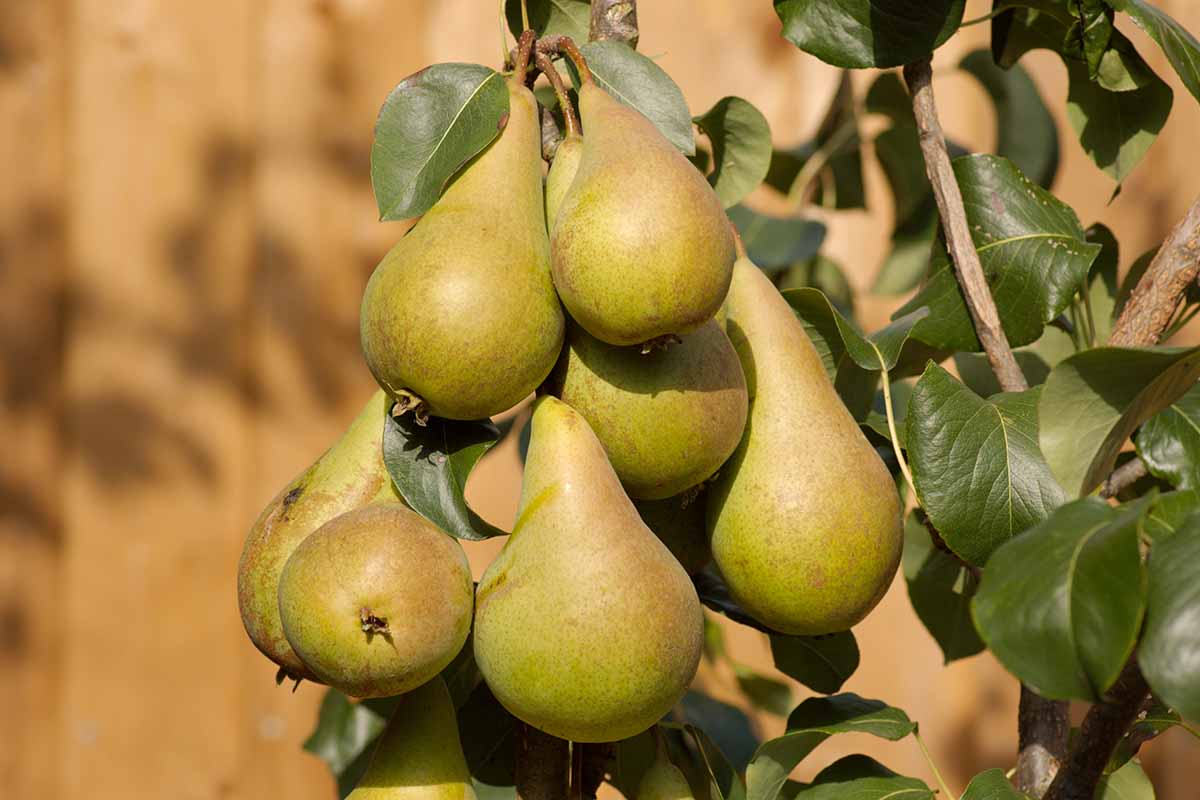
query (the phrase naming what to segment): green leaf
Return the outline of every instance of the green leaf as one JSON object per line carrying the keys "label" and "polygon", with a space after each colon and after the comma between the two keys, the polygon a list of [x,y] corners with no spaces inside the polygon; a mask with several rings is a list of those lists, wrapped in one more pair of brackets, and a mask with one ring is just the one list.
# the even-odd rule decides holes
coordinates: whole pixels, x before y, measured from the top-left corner
{"label": "green leaf", "polygon": [[759,185],[766,176],[772,157],[771,134],[767,120],[760,111],[747,101],[739,97],[729,96],[720,100],[705,114],[693,120],[712,143],[713,170],[707,177],[725,208],[736,204]]}
{"label": "green leaf", "polygon": [[777,716],[786,717],[792,709],[792,689],[785,683],[761,675],[742,665],[734,664],[735,677],[741,691],[754,706]]}
{"label": "green leaf", "polygon": [[[580,47],[596,83],[616,99],[640,112],[655,125],[667,140],[687,156],[696,153],[691,114],[681,91],[669,75],[650,59],[634,50],[623,42],[609,40],[588,42]],[[569,61],[568,65],[575,87],[579,87],[578,75]]]}
{"label": "green leaf", "polygon": [[500,438],[500,431],[488,421],[466,422],[430,417],[426,426],[419,425],[411,413],[397,419],[390,416],[384,427],[383,452],[385,464],[399,492],[409,506],[444,531],[460,539],[478,540],[509,534],[487,523],[466,504],[464,492],[469,474],[479,460]]}
{"label": "green leaf", "polygon": [[793,264],[783,274],[778,283],[780,291],[802,288],[813,288],[822,292],[838,312],[849,318],[853,318],[854,302],[854,291],[846,278],[842,265],[821,253],[810,259]]}
{"label": "green leaf", "polygon": [[[962,192],[973,240],[1010,344],[1017,347],[1038,340],[1045,325],[1059,315],[1079,289],[1101,246],[1087,242],[1075,212],[1048,192],[1032,183],[1006,158],[978,154],[954,160],[954,171]],[[915,327],[913,337],[934,346],[948,349],[977,351],[982,350],[946,248],[942,243],[935,251],[929,280],[917,296],[895,313],[897,317],[924,306],[931,308],[930,316]]]}
{"label": "green leaf", "polygon": [[1005,776],[1004,770],[999,769],[990,769],[975,776],[970,783],[963,794],[960,800],[1028,800],[1028,796],[1016,790]]}
{"label": "green leaf", "polygon": [[927,56],[950,37],[962,22],[965,0],[840,0],[833,4],[825,0],[774,0],[775,10],[783,24],[783,36],[801,49],[833,65],[848,68],[888,68],[902,65]]}
{"label": "green leaf", "polygon": [[844,683],[855,671],[859,665],[860,655],[856,640],[851,630],[838,633],[820,636],[791,636],[780,634],[771,634],[770,641],[773,663],[778,670],[811,689],[822,694],[830,694],[839,691]]}
{"label": "green leaf", "polygon": [[825,237],[826,227],[820,222],[794,217],[776,217],[759,213],[740,203],[728,209],[728,216],[741,235],[749,256],[754,263],[769,274],[781,271],[794,263],[807,260],[816,256]]}
{"label": "green leaf", "polygon": [[1153,541],[1173,535],[1196,511],[1200,511],[1200,495],[1194,490],[1168,492],[1159,495],[1157,501],[1147,514],[1143,532]]}
{"label": "green leaf", "polygon": [[970,612],[970,603],[978,588],[978,578],[953,555],[934,546],[932,538],[922,519],[921,510],[915,509],[906,520],[902,567],[911,603],[918,617],[942,650],[945,663],[975,655],[985,648],[975,629]]}
{"label": "green leaf", "polygon": [[[1014,356],[1029,385],[1036,386],[1043,384],[1054,366],[1077,351],[1069,334],[1054,326],[1047,326],[1038,340],[1032,344],[1013,349]],[[999,393],[1002,389],[984,353],[954,353],[953,359],[961,380],[977,394],[986,397]]]}
{"label": "green leaf", "polygon": [[1055,367],[1047,379],[1039,403],[1041,449],[1054,474],[1070,494],[1086,495],[1100,484],[1112,470],[1122,445],[1140,424],[1168,406],[1190,389],[1200,375],[1200,348],[1120,348],[1104,347],[1082,352],[1068,358]]}
{"label": "green leaf", "polygon": [[[861,333],[855,324],[843,316],[820,290],[811,288],[785,290],[782,294],[798,317],[809,327],[822,332],[836,330],[842,344],[841,350],[854,361],[857,366],[866,370],[890,370],[895,366],[910,332],[928,313],[926,309],[919,309],[894,321],[884,328],[868,336]],[[831,350],[838,350],[834,345],[830,345]]]}
{"label": "green leaf", "polygon": [[1109,49],[1109,44],[1114,30],[1112,10],[1108,8],[1102,0],[1074,0],[1070,7],[1075,18],[1066,35],[1063,46],[1063,53],[1086,62],[1089,72],[1089,78],[1096,79],[1100,70],[1101,61]]}
{"label": "green leaf", "polygon": [[1200,563],[1200,515],[1193,514],[1174,534],[1154,542],[1149,559],[1149,585],[1145,630],[1138,651],[1138,663],[1155,694],[1189,720],[1200,721],[1200,636],[1200,581],[1196,581],[1196,565]]}
{"label": "green leaf", "polygon": [[932,523],[954,553],[969,563],[982,567],[997,547],[1046,517],[1069,498],[1053,477],[1038,448],[1037,387],[1021,393],[1002,394],[988,400],[979,397],[939,366],[931,363],[918,383],[908,406],[906,443],[916,492]]}
{"label": "green leaf", "polygon": [[681,723],[698,728],[708,733],[736,772],[742,772],[758,746],[758,740],[748,717],[740,709],[696,691],[688,691],[673,713]]}
{"label": "green leaf", "polygon": [[1112,8],[1126,13],[1161,47],[1185,86],[1196,99],[1200,100],[1200,42],[1181,25],[1157,7],[1144,0],[1106,0]]}
{"label": "green leaf", "polygon": [[1140,429],[1134,439],[1138,453],[1147,465],[1151,473],[1181,489],[1200,489],[1200,384],[1191,389],[1165,409],[1149,419]]}
{"label": "green leaf", "polygon": [[1154,800],[1155,795],[1153,786],[1139,763],[1132,759],[1118,771],[1101,777],[1096,789],[1095,800]]}
{"label": "green leaf", "polygon": [[[539,38],[557,35],[569,36],[579,44],[588,40],[590,26],[590,5],[588,0],[525,0],[530,27],[535,31]],[[505,15],[509,30],[516,39],[523,31],[521,10],[522,0],[505,0]]]}
{"label": "green leaf", "polygon": [[791,714],[784,734],[759,746],[746,770],[746,800],[774,800],[794,767],[823,741],[832,735],[849,732],[865,733],[893,741],[903,738],[915,730],[916,726],[904,712],[878,701],[864,699],[850,692],[829,697],[812,698],[801,703]]}
{"label": "green leaf", "polygon": [[1053,182],[1059,163],[1059,139],[1054,119],[1043,101],[1033,80],[1023,68],[1016,64],[1006,71],[996,66],[989,51],[982,48],[969,54],[960,62],[960,67],[978,80],[990,96],[996,109],[997,123],[997,138],[996,153],[1011,160],[1023,174],[1042,187],[1049,188]]}
{"label": "green leaf", "polygon": [[[501,706],[485,683],[480,683],[471,694],[466,703],[458,710],[457,719],[459,734],[468,768],[473,778],[479,783],[502,790],[515,786],[515,759],[519,722]],[[513,796],[509,791],[504,791],[505,796]]]}
{"label": "green leaf", "polygon": [[1102,249],[1091,267],[1088,280],[1088,298],[1091,304],[1092,314],[1096,329],[1096,343],[1108,342],[1114,320],[1114,311],[1118,289],[1119,245],[1112,231],[1102,224],[1095,224],[1086,231],[1088,241],[1100,244]]}
{"label": "green leaf", "polygon": [[445,63],[430,66],[401,81],[387,97],[378,116],[371,153],[371,178],[381,220],[400,220],[420,215],[433,206],[451,177],[470,159],[496,138],[506,121],[509,108],[509,95],[503,76],[488,67],[473,64]]}
{"label": "green leaf", "polygon": [[716,741],[703,730],[693,725],[684,725],[684,732],[692,737],[699,751],[704,771],[709,782],[709,793],[713,800],[745,800],[746,790],[739,769],[735,768]]}
{"label": "green leaf", "polygon": [[1007,669],[1045,698],[1099,700],[1116,679],[1135,645],[1145,606],[1145,575],[1138,548],[1138,531],[1149,502],[1143,500],[1116,509],[1092,497],[1062,506],[1046,520],[1003,545],[992,555],[972,605],[976,627],[989,648]]}
{"label": "green leaf", "polygon": [[800,800],[923,800],[932,800],[934,793],[927,785],[918,779],[901,776],[865,755],[855,754],[838,760],[818,773],[812,784],[800,788],[793,796]]}
{"label": "green leaf", "polygon": [[368,749],[386,725],[387,717],[366,704],[352,702],[344,695],[332,689],[326,689],[320,708],[316,728],[303,745],[303,749],[317,756],[326,762],[334,775],[338,776]]}
{"label": "green leaf", "polygon": [[1167,120],[1172,105],[1173,91],[1155,75],[1144,87],[1131,91],[1113,92],[1090,80],[1085,64],[1067,61],[1069,86],[1067,102],[1067,117],[1078,136],[1083,149],[1096,165],[1118,183],[1122,183],[1146,153]]}
{"label": "green leaf", "polygon": [[[890,388],[897,436],[901,449],[907,449],[906,429],[905,420],[914,385],[912,381],[892,381]],[[876,394],[870,411],[860,424],[890,443],[891,433],[887,424],[885,399],[881,390]]]}
{"label": "green leaf", "polygon": [[1151,707],[1142,711],[1119,741],[1104,771],[1110,773],[1117,771],[1137,755],[1138,750],[1144,742],[1154,738],[1171,728],[1181,725],[1182,719],[1179,714],[1166,706],[1156,698],[1152,698]]}

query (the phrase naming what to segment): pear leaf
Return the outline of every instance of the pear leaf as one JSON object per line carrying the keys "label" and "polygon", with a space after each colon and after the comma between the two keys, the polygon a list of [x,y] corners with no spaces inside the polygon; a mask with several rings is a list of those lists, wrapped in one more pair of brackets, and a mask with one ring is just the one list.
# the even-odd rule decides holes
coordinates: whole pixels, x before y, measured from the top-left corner
{"label": "pear leaf", "polygon": [[781,672],[791,677],[812,690],[825,694],[837,693],[859,666],[860,654],[854,634],[850,630],[832,634],[817,636],[794,636],[775,634],[770,635],[770,646],[775,667]]}
{"label": "pear leaf", "polygon": [[749,102],[739,97],[730,96],[721,99],[705,114],[695,118],[694,122],[709,139],[712,145],[713,169],[708,179],[725,208],[733,206],[761,184],[770,166],[772,153],[770,128],[764,115]]}
{"label": "pear leaf", "polygon": [[783,36],[799,48],[832,65],[847,68],[886,68],[899,66],[927,56],[949,38],[961,24],[966,0],[840,0],[833,4],[825,0],[775,0],[775,10],[783,25]]}
{"label": "pear leaf", "polygon": [[1175,20],[1158,8],[1145,0],[1105,0],[1114,9],[1126,13],[1160,46],[1183,83],[1196,99],[1200,101],[1200,41]]}
{"label": "pear leaf", "polygon": [[443,63],[430,66],[402,80],[387,97],[379,113],[371,153],[371,178],[381,220],[400,220],[420,215],[433,206],[450,179],[464,164],[488,145],[502,131],[509,109],[509,94],[503,76],[488,67],[473,64]]}
{"label": "pear leaf", "polygon": [[1138,649],[1138,662],[1155,695],[1190,720],[1200,721],[1200,639],[1195,635],[1200,626],[1200,584],[1195,577],[1195,567],[1200,561],[1200,514],[1194,514],[1171,535],[1154,542],[1149,559],[1149,594],[1147,603],[1145,631]]}
{"label": "pear leaf", "polygon": [[1181,489],[1200,489],[1200,383],[1165,409],[1149,419],[1140,429],[1135,437],[1135,444],[1138,452],[1152,474]]}
{"label": "pear leaf", "polygon": [[523,33],[522,5],[525,5],[530,27],[539,38],[560,35],[568,36],[580,43],[587,41],[590,28],[590,5],[588,0],[505,0],[505,16],[509,30],[516,39]]}
{"label": "pear leaf", "polygon": [[963,793],[961,800],[1029,800],[1028,796],[1017,790],[1005,776],[1004,771],[1000,769],[990,769],[975,776]]}

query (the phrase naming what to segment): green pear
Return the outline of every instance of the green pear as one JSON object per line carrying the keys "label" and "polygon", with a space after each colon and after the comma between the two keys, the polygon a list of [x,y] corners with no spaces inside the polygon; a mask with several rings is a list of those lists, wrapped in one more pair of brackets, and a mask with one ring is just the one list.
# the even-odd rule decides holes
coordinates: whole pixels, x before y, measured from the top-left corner
{"label": "green pear", "polygon": [[637,800],[693,800],[694,796],[684,774],[670,761],[659,755],[646,772],[640,782],[635,796]]}
{"label": "green pear", "polygon": [[253,644],[281,668],[280,677],[314,680],[313,676],[287,642],[279,617],[278,594],[279,577],[287,560],[302,541],[326,522],[348,511],[376,502],[397,501],[398,497],[382,458],[382,435],[390,401],[382,391],[378,391],[340,439],[311,466],[284,488],[259,515],[245,542],[238,571],[238,601],[243,622]]}
{"label": "green pear", "polygon": [[458,732],[454,705],[444,681],[438,676],[401,697],[376,745],[365,772],[346,800],[476,800]]}
{"label": "green pear", "polygon": [[501,704],[523,721],[554,736],[581,742],[608,742],[630,737],[654,724],[683,696],[698,666],[703,638],[703,615],[694,587],[679,563],[643,523],[609,465],[604,450],[582,416],[554,397],[541,397],[535,405],[519,510],[513,534],[480,581],[476,599],[474,654],[483,677]]}
{"label": "green pear", "polygon": [[745,257],[738,259],[728,299],[727,331],[743,364],[750,393],[749,421],[740,446],[709,489],[708,518],[713,556],[735,600],[764,625],[787,634],[816,635],[846,630],[863,618],[883,597],[899,564],[902,542],[901,507],[892,477],[839,398],[814,347],[790,307],[762,271]]}
{"label": "green pear", "polygon": [[738,446],[747,418],[747,392],[741,365],[731,343],[717,322],[710,320],[691,333],[683,335],[679,343],[642,354],[638,348],[620,348],[603,343],[576,326],[569,326],[568,345],[552,377],[555,394],[583,415],[604,446],[614,470],[632,499],[664,499],[708,479]]}
{"label": "green pear", "polygon": [[321,681],[353,697],[379,697],[404,693],[428,681],[453,660],[465,642],[470,629],[473,603],[473,583],[467,559],[458,541],[400,503],[370,505],[334,518],[304,540],[288,560],[279,579],[278,600],[284,635],[302,660]]}
{"label": "green pear", "polygon": [[464,169],[436,203],[378,265],[365,288],[360,317],[362,349],[369,368],[381,386],[417,412],[453,419],[481,419],[511,408],[531,393],[551,371],[561,349],[564,319],[550,276],[549,242],[544,219],[539,117],[535,97],[515,78],[509,80],[510,113],[501,135]]}
{"label": "green pear", "polygon": [[711,551],[705,526],[706,506],[703,490],[690,490],[679,495],[659,500],[641,500],[633,503],[643,521],[668,549],[690,576],[703,571],[711,560]]}
{"label": "green pear", "polygon": [[583,151],[583,142],[581,136],[568,134],[560,143],[554,154],[554,158],[546,178],[545,195],[546,218],[548,229],[552,231],[561,204],[576,175]]}
{"label": "green pear", "polygon": [[693,330],[714,316],[728,289],[736,249],[721,203],[702,174],[638,111],[617,101],[593,82],[584,82],[578,93],[583,132],[582,155],[575,178],[561,203],[552,231],[553,280],[569,314],[596,338],[613,345],[633,345]]}

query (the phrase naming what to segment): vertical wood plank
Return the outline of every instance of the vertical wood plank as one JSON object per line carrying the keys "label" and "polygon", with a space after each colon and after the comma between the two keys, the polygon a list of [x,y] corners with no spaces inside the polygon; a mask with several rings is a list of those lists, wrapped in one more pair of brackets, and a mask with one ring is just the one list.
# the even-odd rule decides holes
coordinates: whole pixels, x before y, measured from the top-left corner
{"label": "vertical wood plank", "polygon": [[62,798],[97,800],[137,797],[217,798],[229,794],[238,751],[237,618],[233,584],[244,520],[246,465],[241,383],[247,366],[243,331],[252,237],[247,144],[253,129],[255,4],[224,0],[195,5],[153,0],[74,0],[75,49],[71,83],[72,290],[76,297],[67,344],[64,494],[65,574],[59,611],[68,648],[64,662],[62,732],[54,757]]}

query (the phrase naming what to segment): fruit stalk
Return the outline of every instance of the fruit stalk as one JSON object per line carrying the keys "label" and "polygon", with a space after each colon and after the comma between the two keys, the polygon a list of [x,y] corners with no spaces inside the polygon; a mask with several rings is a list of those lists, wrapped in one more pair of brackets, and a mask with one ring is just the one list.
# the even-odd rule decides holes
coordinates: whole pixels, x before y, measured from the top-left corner
{"label": "fruit stalk", "polygon": [[524,83],[526,73],[528,69],[535,42],[535,33],[531,30],[526,30],[521,35],[518,41],[518,46],[516,56],[514,60],[514,76],[519,83]]}
{"label": "fruit stalk", "polygon": [[579,122],[577,117],[566,86],[563,81],[562,77],[547,54],[537,49],[533,55],[537,67],[547,78],[553,88],[563,113],[566,135],[570,137],[580,135]]}

